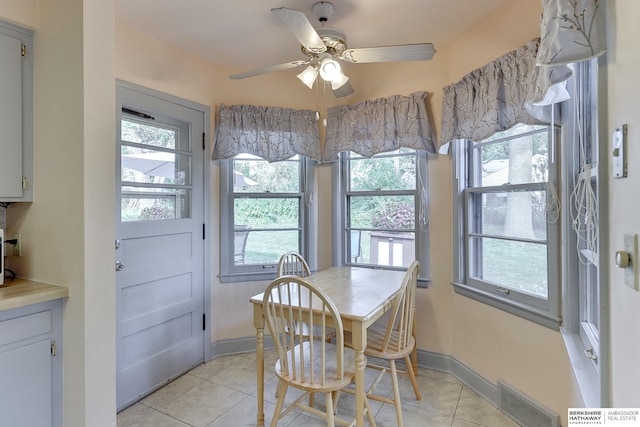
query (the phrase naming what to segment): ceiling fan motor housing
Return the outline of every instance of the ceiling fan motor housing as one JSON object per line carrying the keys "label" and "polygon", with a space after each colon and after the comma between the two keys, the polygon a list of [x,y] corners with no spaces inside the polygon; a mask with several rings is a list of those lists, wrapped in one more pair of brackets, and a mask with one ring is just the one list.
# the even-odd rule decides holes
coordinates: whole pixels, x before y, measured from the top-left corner
{"label": "ceiling fan motor housing", "polygon": [[317,19],[322,23],[327,22],[335,10],[335,6],[329,2],[317,2],[312,6],[312,10]]}
{"label": "ceiling fan motor housing", "polygon": [[[318,27],[316,31],[327,48],[327,52],[332,55],[340,55],[347,49],[347,40],[345,34],[339,29],[328,27]],[[318,54],[308,50],[305,46],[302,46],[302,50],[304,54],[312,58]]]}

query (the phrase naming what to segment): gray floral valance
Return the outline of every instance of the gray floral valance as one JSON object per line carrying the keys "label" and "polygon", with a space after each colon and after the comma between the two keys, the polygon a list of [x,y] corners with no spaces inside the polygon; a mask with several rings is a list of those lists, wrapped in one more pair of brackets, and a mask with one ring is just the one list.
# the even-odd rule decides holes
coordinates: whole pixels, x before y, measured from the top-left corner
{"label": "gray floral valance", "polygon": [[301,155],[320,161],[321,153],[317,113],[310,110],[298,110],[286,108],[243,105],[229,106],[221,105],[217,127],[215,144],[212,155],[213,159],[227,159],[241,153],[249,153],[263,158],[271,162],[285,160],[295,155]]}
{"label": "gray floral valance", "polygon": [[331,162],[338,159],[338,154],[343,151],[353,151],[366,157],[370,157],[376,154],[395,150],[404,147],[435,153],[435,143],[430,119],[427,108],[427,92],[418,92],[407,96],[396,95],[391,97],[365,101],[355,105],[343,105],[328,109],[327,116],[327,125],[323,161]]}
{"label": "gray floral valance", "polygon": [[526,108],[528,102],[538,90],[538,68],[535,61],[539,43],[537,39],[521,47],[468,74],[459,81],[444,88],[441,134],[441,143],[446,144],[453,140],[460,139],[482,140],[496,132],[508,129],[518,123],[535,124],[540,122]]}
{"label": "gray floral valance", "polygon": [[545,121],[550,121],[551,108],[546,107],[563,101],[569,98],[569,94],[565,91],[565,82],[573,73],[567,64],[591,59],[604,53],[606,49],[606,43],[604,9],[604,3],[600,0],[543,0],[543,12],[541,22],[541,39],[536,60],[537,65],[542,69],[538,71],[538,83],[536,92],[532,96],[528,108],[532,114]]}
{"label": "gray floral valance", "polygon": [[604,11],[604,0],[543,0],[543,12],[541,22],[541,40],[540,47],[537,57],[537,63],[542,66],[567,64],[595,57],[605,52],[606,46],[606,41]]}

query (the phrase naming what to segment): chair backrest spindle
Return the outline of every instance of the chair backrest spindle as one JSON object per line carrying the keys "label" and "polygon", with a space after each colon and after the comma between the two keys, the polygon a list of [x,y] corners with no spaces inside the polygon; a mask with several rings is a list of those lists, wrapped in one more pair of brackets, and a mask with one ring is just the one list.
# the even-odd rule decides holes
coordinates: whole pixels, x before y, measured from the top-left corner
{"label": "chair backrest spindle", "polygon": [[[342,348],[326,342],[326,327],[330,325],[338,331],[340,337],[343,332],[342,321],[335,305],[323,291],[298,276],[282,276],[273,281],[265,292],[263,302],[266,324],[274,340],[281,368],[289,377],[311,384],[323,384],[336,377],[342,380],[344,373],[344,352]],[[338,367],[337,372],[327,372],[327,357],[337,358],[331,365]],[[303,335],[300,328],[294,326],[302,323],[308,324],[311,335]],[[327,350],[330,345],[332,350]]]}
{"label": "chair backrest spindle", "polygon": [[[402,282],[400,290],[394,302],[388,321],[385,336],[381,344],[380,351],[385,351],[390,347],[396,351],[402,351],[411,341],[411,336],[413,332],[413,326],[415,315],[415,297],[419,265],[418,261],[413,261],[409,267]],[[392,342],[391,339],[393,335],[398,336],[398,342]],[[398,334],[392,334],[394,332]]]}

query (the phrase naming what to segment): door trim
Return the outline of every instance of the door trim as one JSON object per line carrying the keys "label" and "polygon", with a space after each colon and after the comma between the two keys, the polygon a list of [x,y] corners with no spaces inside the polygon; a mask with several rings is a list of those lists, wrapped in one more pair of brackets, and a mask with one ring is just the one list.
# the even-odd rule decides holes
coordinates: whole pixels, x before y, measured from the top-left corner
{"label": "door trim", "polygon": [[201,104],[161,92],[128,82],[116,79],[116,88],[123,88],[179,105],[201,112],[203,115],[205,138],[203,174],[203,208],[204,228],[207,233],[204,233],[203,256],[203,288],[204,295],[203,308],[206,318],[204,333],[204,341],[203,345],[205,362],[211,360],[211,251],[212,244],[211,239],[211,196],[210,190],[211,146],[211,109],[209,106]]}

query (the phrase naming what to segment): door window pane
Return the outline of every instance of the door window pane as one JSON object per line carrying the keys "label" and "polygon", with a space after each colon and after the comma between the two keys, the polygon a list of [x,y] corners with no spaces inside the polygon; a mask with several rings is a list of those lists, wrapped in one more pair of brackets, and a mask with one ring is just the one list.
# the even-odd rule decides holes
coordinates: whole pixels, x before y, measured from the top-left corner
{"label": "door window pane", "polygon": [[175,149],[181,148],[188,151],[188,147],[178,147],[177,140],[177,130],[165,127],[151,125],[131,120],[123,119],[121,122],[121,139],[123,143],[136,143],[159,147]]}
{"label": "door window pane", "polygon": [[123,187],[121,194],[121,221],[140,221],[170,219],[189,218],[189,201],[191,194],[191,190],[167,188]]}
{"label": "door window pane", "polygon": [[189,184],[191,155],[187,155],[155,150],[143,149],[135,147],[122,146],[121,165],[121,180],[127,182],[140,182],[162,184]]}
{"label": "door window pane", "polygon": [[121,221],[132,221],[164,220],[190,217],[190,208],[192,164],[192,154],[188,150],[190,145],[187,131],[183,128],[173,127],[159,123],[150,123],[123,117],[121,121]]}

